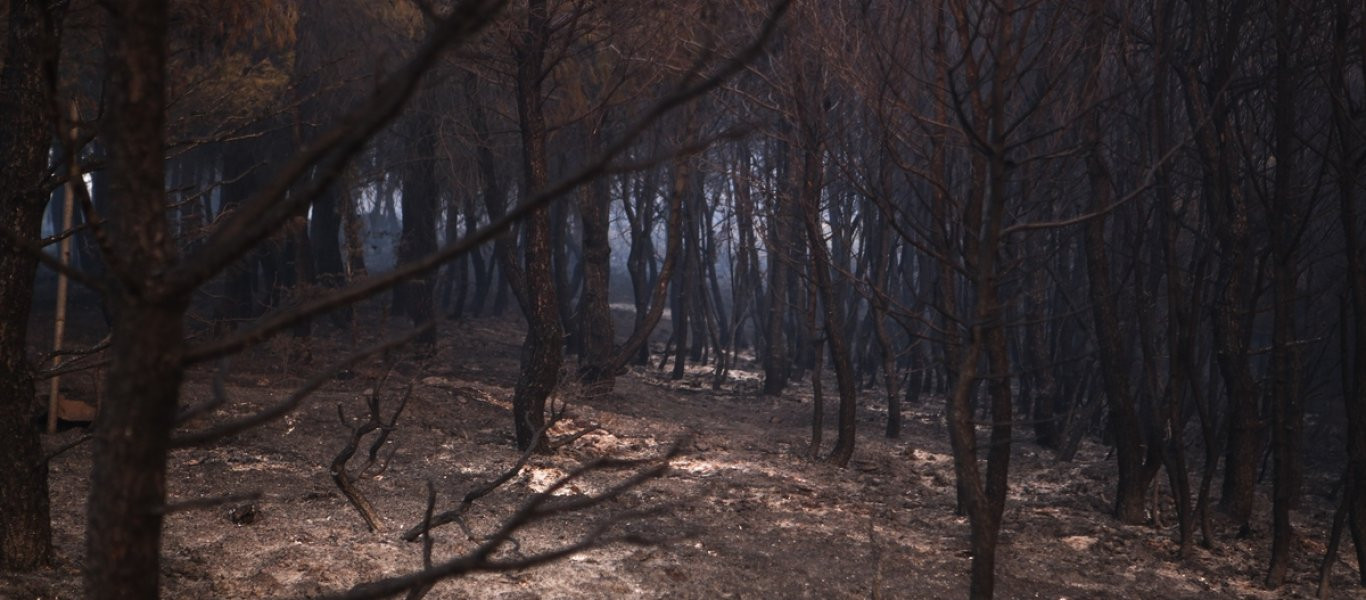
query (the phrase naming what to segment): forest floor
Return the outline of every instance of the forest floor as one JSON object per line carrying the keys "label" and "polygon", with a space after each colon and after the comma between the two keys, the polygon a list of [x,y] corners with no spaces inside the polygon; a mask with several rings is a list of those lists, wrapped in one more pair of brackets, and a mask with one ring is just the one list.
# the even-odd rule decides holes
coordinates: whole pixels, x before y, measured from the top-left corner
{"label": "forest floor", "polygon": [[[720,391],[711,390],[711,367],[692,369],[680,382],[653,368],[633,367],[608,395],[590,398],[572,387],[561,393],[568,412],[550,433],[555,441],[597,427],[550,455],[534,455],[520,474],[471,506],[467,522],[475,539],[488,535],[527,499],[558,477],[597,457],[647,458],[681,441],[684,449],[665,474],[601,506],[546,521],[516,535],[517,548],[499,556],[526,556],[572,542],[597,523],[632,513],[613,530],[658,542],[650,545],[612,544],[533,569],[471,575],[437,584],[428,598],[965,598],[970,561],[966,520],[954,515],[954,479],[939,398],[907,407],[903,436],[891,441],[882,435],[886,412],[875,389],[861,395],[856,455],[846,469],[808,460],[812,404],[809,381],[796,382],[781,398],[760,398],[754,364],[742,363]],[[401,541],[401,532],[423,521],[428,481],[434,482],[437,511],[455,507],[465,493],[494,478],[518,461],[511,439],[510,397],[516,377],[522,326],[518,320],[489,318],[442,324],[437,355],[419,361],[403,351],[380,393],[386,419],[410,382],[412,394],[389,437],[387,470],[357,482],[381,519],[382,530],[372,533],[330,479],[329,467],[350,433],[338,418],[339,406],[349,420],[365,414],[366,399],[387,370],[374,359],[321,389],[287,418],[204,447],[175,451],[170,459],[169,492],[172,503],[258,493],[260,498],[171,513],[166,519],[163,546],[164,598],[236,599],[312,597],[422,567],[422,544]],[[1087,440],[1074,461],[1062,463],[1017,433],[997,569],[998,598],[1311,598],[1331,518],[1331,479],[1309,478],[1297,520],[1303,528],[1287,586],[1273,593],[1260,587],[1270,541],[1263,495],[1251,537],[1236,539],[1228,521],[1216,519],[1219,546],[1177,561],[1172,512],[1162,514],[1168,527],[1122,526],[1106,515],[1113,493],[1113,460],[1102,446]],[[35,575],[0,577],[0,598],[78,598],[90,446],[85,444],[56,458],[50,467],[57,564]],[[281,341],[235,361],[224,382],[231,401],[189,427],[203,427],[277,403],[330,362],[363,345],[325,330],[313,340],[309,365],[284,360],[288,344]],[[475,544],[454,524],[434,532],[435,561],[471,551]],[[1364,597],[1354,583],[1355,563],[1348,545],[1331,579],[1335,597]],[[597,473],[559,491],[568,500],[601,491],[630,472]],[[183,388],[187,404],[210,399],[215,368],[194,370]],[[833,393],[827,391],[827,446],[834,440]],[[77,428],[44,441],[52,449],[81,436]],[[90,393],[81,377],[71,377],[69,394]],[[350,470],[364,463],[364,444]]]}

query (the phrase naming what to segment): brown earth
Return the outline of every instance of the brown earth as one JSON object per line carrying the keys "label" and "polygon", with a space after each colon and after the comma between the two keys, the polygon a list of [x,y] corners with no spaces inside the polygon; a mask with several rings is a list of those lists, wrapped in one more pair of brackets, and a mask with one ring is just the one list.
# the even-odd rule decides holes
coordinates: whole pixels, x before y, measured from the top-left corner
{"label": "brown earth", "polygon": [[[599,507],[551,520],[518,535],[506,557],[529,555],[572,542],[593,525],[628,511],[663,506],[665,512],[619,522],[613,531],[655,541],[649,545],[614,544],[531,570],[476,574],[438,584],[428,598],[965,598],[969,560],[966,521],[954,515],[953,475],[938,398],[909,407],[902,440],[881,437],[884,414],[875,389],[863,392],[856,457],[845,470],[807,460],[811,402],[808,382],[800,382],[780,399],[760,398],[754,365],[745,362],[720,391],[711,391],[709,366],[693,369],[677,383],[653,368],[633,368],[609,395],[589,399],[571,384],[560,394],[569,412],[550,434],[560,440],[589,426],[599,427],[551,455],[534,457],[518,477],[475,503],[468,515],[472,535],[481,538],[549,482],[594,457],[650,457],[683,439],[684,452],[665,475]],[[438,511],[455,506],[463,495],[514,464],[509,407],[522,330],[515,320],[482,319],[443,325],[438,355],[421,361],[403,353],[381,391],[386,418],[410,381],[414,391],[380,457],[391,456],[383,473],[358,480],[382,520],[383,530],[373,534],[333,484],[327,469],[349,433],[337,413],[356,420],[385,369],[375,360],[327,386],[287,418],[205,447],[176,451],[169,462],[172,503],[260,493],[257,501],[238,500],[170,514],[164,531],[164,598],[299,598],[343,591],[357,583],[421,567],[422,544],[400,541],[400,532],[422,521],[428,480],[435,485]],[[1121,526],[1104,514],[1110,500],[1113,463],[1102,446],[1087,442],[1074,462],[1060,463],[1022,438],[1016,445],[998,565],[998,598],[1310,598],[1331,517],[1330,480],[1310,478],[1297,519],[1303,529],[1288,585],[1275,593],[1259,587],[1270,542],[1263,497],[1252,536],[1240,540],[1219,520],[1220,547],[1177,561],[1172,527]],[[56,458],[51,473],[57,565],[34,575],[0,577],[0,598],[78,598],[89,456],[88,444]],[[232,401],[189,426],[202,427],[276,403],[328,363],[367,342],[331,336],[314,339],[310,365],[282,359],[298,350],[281,341],[235,362],[225,382]],[[435,560],[470,551],[474,543],[454,524],[435,532]],[[1334,597],[1361,597],[1349,545],[1333,574]],[[560,491],[569,499],[599,492],[627,473],[599,473]],[[184,389],[187,404],[209,399],[214,368],[194,371]],[[82,435],[73,429],[45,441],[53,449]],[[71,377],[69,394],[91,393],[81,377]],[[364,449],[350,469],[360,471]]]}

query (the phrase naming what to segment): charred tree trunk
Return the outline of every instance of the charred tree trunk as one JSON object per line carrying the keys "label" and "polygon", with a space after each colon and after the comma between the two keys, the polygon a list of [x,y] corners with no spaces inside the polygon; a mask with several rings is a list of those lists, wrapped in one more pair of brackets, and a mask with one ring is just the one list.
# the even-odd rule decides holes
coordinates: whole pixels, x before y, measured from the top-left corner
{"label": "charred tree trunk", "polygon": [[[649,307],[641,318],[638,307],[637,323],[632,333],[618,351],[611,364],[611,371],[615,373],[636,357],[643,347],[648,346],[650,336],[662,316],[672,276],[681,257],[683,242],[683,201],[691,193],[690,186],[692,181],[691,170],[696,168],[688,157],[679,157],[673,161],[673,182],[668,202],[669,210],[666,223],[666,249],[664,258],[651,295]],[[695,123],[692,110],[688,110],[685,119],[686,136],[691,137],[694,133]],[[638,240],[633,240],[633,249]]]}
{"label": "charred tree trunk", "polygon": [[[786,318],[791,308],[788,302],[790,272],[794,263],[791,254],[794,243],[788,239],[788,233],[791,229],[788,204],[783,198],[772,198],[767,238],[769,295],[767,304],[765,330],[765,350],[762,356],[764,374],[763,395],[778,396],[786,388],[792,368],[786,332]],[[786,144],[779,142],[776,160],[781,164],[785,163],[789,150]]]}
{"label": "charred tree trunk", "polygon": [[[549,210],[544,207],[532,213],[526,222],[527,237],[524,249],[525,273],[525,296],[521,305],[528,322],[528,331],[522,347],[520,374],[514,391],[513,414],[518,449],[530,448],[537,432],[544,427],[546,399],[556,386],[562,358],[563,338],[553,273]],[[549,32],[546,0],[529,0],[527,26],[517,52],[517,104],[522,143],[524,178],[522,193],[527,198],[547,185],[546,129],[543,108],[542,82],[544,57]]]}
{"label": "charred tree trunk", "polygon": [[1343,0],[1335,5],[1333,40],[1330,66],[1328,70],[1334,133],[1336,138],[1332,154],[1347,266],[1347,294],[1339,331],[1343,339],[1342,365],[1347,436],[1348,480],[1355,483],[1349,487],[1350,495],[1343,499],[1349,510],[1349,524],[1355,547],[1358,566],[1358,581],[1366,587],[1366,491],[1366,417],[1366,347],[1366,245],[1358,227],[1361,202],[1359,183],[1363,142],[1355,117],[1360,107],[1351,105],[1347,77],[1348,53],[1354,50],[1354,2]]}
{"label": "charred tree trunk", "polygon": [[[1211,63],[1208,73],[1201,73],[1197,62],[1187,62],[1180,71],[1191,128],[1203,172],[1202,193],[1218,245],[1218,265],[1213,324],[1217,364],[1222,375],[1228,408],[1228,431],[1225,474],[1220,505],[1239,525],[1241,534],[1249,533],[1256,474],[1256,461],[1261,429],[1256,384],[1248,360],[1253,282],[1249,216],[1232,154],[1223,142],[1231,136],[1231,102],[1228,87],[1235,75],[1235,58],[1242,40],[1239,33],[1246,19],[1246,3],[1235,3],[1226,14],[1195,14],[1216,45],[1207,49]],[[1217,11],[1224,7],[1206,7]]]}
{"label": "charred tree trunk", "polygon": [[[494,266],[485,260],[482,250],[470,254],[468,258],[473,270],[474,287],[471,293],[469,310],[472,316],[480,316],[483,312],[494,276]],[[472,194],[465,194],[462,205],[464,214],[465,235],[470,236],[477,230],[479,221],[478,211]]]}
{"label": "charred tree trunk", "polygon": [[[641,176],[635,187],[634,200],[629,196],[623,198],[623,210],[626,215],[631,233],[631,242],[627,260],[628,273],[631,279],[634,305],[634,317],[633,330],[640,331],[651,306],[651,282],[646,268],[648,255],[654,252],[652,237],[654,226],[654,197],[653,172]],[[640,345],[638,352],[629,359],[635,364],[647,364],[649,359],[649,344]]]}
{"label": "charred tree trunk", "polygon": [[[889,438],[900,437],[902,420],[899,385],[901,381],[897,366],[897,349],[886,323],[888,306],[887,294],[890,289],[893,256],[891,234],[878,220],[876,211],[865,210],[866,234],[871,237],[869,252],[877,252],[872,258],[873,285],[876,289],[870,301],[870,315],[879,351],[888,411],[885,434]],[[884,185],[884,193],[888,191]]]}
{"label": "charred tree trunk", "polygon": [[[700,191],[700,178],[695,170],[689,173],[693,180],[688,187],[689,194],[683,198],[683,243],[682,252],[683,268],[675,273],[672,290],[675,295],[675,301],[671,312],[672,344],[675,353],[671,379],[680,380],[684,376],[690,341],[690,324],[693,319],[696,286],[695,281],[698,273],[697,246],[697,228],[698,195]],[[699,345],[703,341],[693,334],[691,343]]]}
{"label": "charred tree trunk", "polygon": [[[610,193],[607,180],[600,178],[581,189],[579,213],[582,220],[582,238],[584,283],[579,308],[582,342],[582,351],[580,361],[580,374],[587,383],[600,384],[610,391],[615,373],[610,367],[614,352],[615,333],[609,300],[611,260],[610,227]],[[590,134],[590,154],[597,154],[599,132],[595,131]]]}
{"label": "charred tree trunk", "polygon": [[[256,314],[255,287],[257,254],[254,250],[235,262],[226,269],[224,276],[224,289],[217,315],[219,321],[231,329]],[[240,142],[235,144],[227,144],[223,150],[222,163],[223,179],[221,213],[225,215],[238,208],[249,196],[256,187],[259,167],[252,159],[259,147],[259,143]]]}
{"label": "charred tree trunk", "polygon": [[[7,478],[0,490],[0,570],[29,571],[47,562],[52,554],[47,472],[38,432],[29,421],[35,414],[35,393],[26,345],[37,260],[33,255],[0,239],[0,440],[0,470]],[[36,242],[41,235],[41,221],[48,194],[39,185],[47,171],[47,158],[51,133],[48,73],[55,72],[61,20],[67,5],[37,0],[16,0],[9,2],[5,46],[7,53],[0,74],[0,163],[4,185],[0,187],[0,224],[25,241]]]}
{"label": "charred tree trunk", "polygon": [[[482,186],[482,194],[486,212],[491,220],[499,219],[506,213],[507,193],[500,183],[490,139],[490,128],[477,87],[478,81],[474,73],[465,76],[464,87],[466,98],[471,107],[471,122],[476,139],[475,156]],[[494,315],[501,315],[508,291],[512,292],[520,306],[526,305],[525,276],[516,256],[517,238],[517,229],[513,228],[507,233],[498,237],[494,243],[494,257],[502,283],[498,286],[494,301],[493,311]]]}
{"label": "charred tree trunk", "polygon": [[[1289,0],[1277,0],[1274,9],[1276,59],[1274,80],[1275,96],[1273,112],[1275,171],[1269,218],[1272,258],[1273,320],[1273,344],[1271,360],[1271,438],[1274,467],[1272,556],[1267,578],[1268,587],[1275,589],[1284,582],[1291,558],[1291,548],[1294,533],[1291,512],[1298,500],[1301,480],[1301,449],[1303,433],[1304,407],[1299,384],[1299,365],[1294,313],[1298,297],[1297,239],[1300,229],[1300,200],[1295,192],[1298,148],[1296,138],[1296,82],[1291,35],[1298,29]],[[1344,222],[1345,227],[1354,227],[1356,222]]]}
{"label": "charred tree trunk", "polygon": [[[839,396],[837,442],[826,460],[840,467],[846,466],[854,451],[855,441],[857,391],[844,324],[830,272],[830,257],[823,234],[819,203],[822,167],[819,146],[812,142],[812,147],[803,153],[807,155],[804,160],[801,203],[811,259],[811,269],[823,312],[825,345],[829,350],[834,368]],[[820,378],[819,366],[823,362],[817,357],[812,375],[813,381]]]}
{"label": "charred tree trunk", "polygon": [[[325,119],[326,113],[322,82],[324,63],[329,60],[323,47],[326,42],[319,35],[326,27],[326,13],[322,1],[312,0],[299,3],[294,75],[298,105],[295,126],[295,145],[300,148],[311,142],[317,134],[316,125]],[[326,289],[339,288],[347,282],[342,253],[343,193],[338,185],[330,185],[312,204],[311,219],[308,224],[307,237],[311,245],[309,253],[312,259],[314,282]],[[353,309],[348,306],[332,314],[334,322],[348,330],[353,322]],[[327,176],[323,173],[315,173],[314,177]]]}
{"label": "charred tree trunk", "polygon": [[166,460],[182,375],[183,319],[189,296],[169,288],[162,278],[176,258],[166,217],[164,174],[165,57],[168,4],[163,0],[122,0],[111,13],[108,109],[122,116],[108,125],[112,236],[129,268],[113,269],[120,283],[112,299],[114,318],[108,391],[94,438],[90,501],[87,516],[86,597],[93,599],[156,598],[158,593],[160,537],[166,494]]}
{"label": "charred tree trunk", "polygon": [[[1087,221],[1085,232],[1085,259],[1095,336],[1111,426],[1114,432],[1118,469],[1118,483],[1113,514],[1124,524],[1139,524],[1146,518],[1146,493],[1149,482],[1144,469],[1144,442],[1132,386],[1129,377],[1125,338],[1121,332],[1117,296],[1110,278],[1110,266],[1106,244],[1106,217],[1098,216]],[[1102,155],[1101,125],[1099,111],[1093,111],[1084,119],[1082,135],[1087,146],[1086,170],[1089,184],[1090,210],[1097,213],[1109,209],[1114,200],[1111,175]],[[1098,101],[1102,94],[1098,82],[1103,46],[1103,6],[1100,0],[1090,2],[1088,33],[1087,72],[1094,74],[1086,85],[1088,97]]]}
{"label": "charred tree trunk", "polygon": [[[439,190],[436,174],[437,129],[430,112],[412,118],[410,135],[414,156],[410,157],[404,170],[401,204],[402,208],[402,226],[397,255],[398,264],[413,262],[436,251],[436,225]],[[395,288],[395,300],[396,312],[408,316],[414,325],[420,326],[432,321],[436,312],[433,280],[434,272],[406,281]],[[429,349],[436,343],[436,328],[429,328],[415,341]]]}

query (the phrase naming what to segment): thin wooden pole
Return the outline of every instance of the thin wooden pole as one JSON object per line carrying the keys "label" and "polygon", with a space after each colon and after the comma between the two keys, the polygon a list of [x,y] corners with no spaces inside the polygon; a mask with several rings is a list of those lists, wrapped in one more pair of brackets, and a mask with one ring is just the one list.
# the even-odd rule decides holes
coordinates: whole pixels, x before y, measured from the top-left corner
{"label": "thin wooden pole", "polygon": [[[54,324],[53,351],[53,368],[60,367],[67,308],[68,278],[64,273],[59,272],[58,277]],[[76,177],[70,177],[67,182],[64,191],[63,214],[61,227],[59,234],[64,235],[59,244],[59,259],[62,265],[69,265],[71,261],[71,236],[66,234],[72,229],[75,189],[75,185],[84,183]],[[53,375],[50,380],[47,432],[52,435],[56,431],[60,396],[59,391],[60,375]],[[76,125],[78,114],[75,101],[70,104],[70,120],[69,142],[74,144],[77,134]],[[72,173],[78,173],[73,164]]]}

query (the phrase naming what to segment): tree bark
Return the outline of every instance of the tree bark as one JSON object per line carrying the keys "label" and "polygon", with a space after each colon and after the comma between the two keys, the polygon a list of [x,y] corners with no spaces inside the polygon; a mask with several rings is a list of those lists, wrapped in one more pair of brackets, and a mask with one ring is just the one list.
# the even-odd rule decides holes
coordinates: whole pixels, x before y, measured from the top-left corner
{"label": "tree bark", "polygon": [[[580,361],[580,374],[587,383],[600,384],[607,390],[611,389],[615,372],[610,368],[614,349],[615,333],[609,300],[611,260],[610,227],[610,193],[607,180],[600,178],[581,188],[579,213],[582,220],[582,237],[584,282],[580,305],[582,349]],[[598,153],[597,131],[590,133],[590,155]]]}
{"label": "tree bark", "polygon": [[[779,396],[786,387],[791,374],[791,358],[788,351],[785,329],[786,317],[791,309],[787,301],[792,260],[791,254],[793,243],[787,236],[792,226],[788,224],[789,210],[782,198],[775,198],[772,203],[766,243],[769,290],[765,335],[766,345],[761,359],[764,372],[763,394],[767,396]],[[785,143],[779,142],[776,160],[780,164],[784,163],[789,150]]]}
{"label": "tree bark", "polygon": [[[1271,231],[1273,310],[1273,343],[1271,361],[1271,393],[1272,453],[1274,465],[1272,557],[1267,577],[1267,586],[1274,590],[1284,582],[1289,567],[1294,532],[1290,513],[1298,501],[1301,478],[1301,453],[1304,407],[1299,386],[1299,367],[1294,312],[1298,297],[1297,241],[1300,217],[1300,201],[1295,192],[1297,172],[1296,112],[1296,79],[1293,74],[1291,32],[1296,26],[1289,0],[1277,0],[1274,9],[1276,59],[1274,80],[1275,96],[1273,107],[1274,153],[1276,161],[1269,224]],[[1345,222],[1343,226],[1352,227],[1355,222]]]}
{"label": "tree bark", "polygon": [[[0,489],[0,570],[29,571],[47,562],[52,554],[47,472],[38,432],[29,421],[35,414],[35,391],[26,346],[37,259],[26,251],[7,244],[0,237],[0,440],[0,470],[7,477]],[[9,3],[5,47],[7,52],[0,75],[0,163],[4,185],[0,185],[0,224],[27,242],[36,242],[41,235],[41,221],[48,194],[36,184],[45,178],[51,133],[48,67],[57,59],[60,25],[67,5],[37,0],[13,0]]]}
{"label": "tree bark", "polygon": [[142,599],[158,597],[160,536],[166,493],[166,461],[181,379],[182,321],[189,297],[169,289],[161,278],[176,258],[165,210],[163,143],[167,4],[165,0],[121,0],[112,12],[108,109],[121,117],[108,123],[112,234],[129,268],[116,271],[120,284],[112,301],[114,309],[109,387],[94,440],[90,501],[87,513],[86,597],[92,599]]}
{"label": "tree bark", "polygon": [[[439,191],[436,173],[437,129],[431,111],[422,111],[410,120],[413,156],[409,157],[403,177],[402,210],[402,227],[397,256],[398,263],[403,264],[415,261],[436,251],[436,222]],[[395,288],[396,311],[409,317],[414,326],[421,326],[433,320],[435,313],[434,272],[406,281]],[[431,349],[436,341],[436,328],[429,328],[414,341]]]}
{"label": "tree bark", "polygon": [[[528,322],[528,331],[522,347],[520,374],[514,393],[513,408],[517,447],[524,450],[531,446],[534,436],[544,426],[546,398],[556,388],[562,357],[563,337],[551,264],[549,208],[542,207],[531,214],[527,221],[527,232],[524,250],[526,295],[522,307]],[[518,52],[517,75],[517,103],[522,142],[524,177],[523,194],[526,199],[547,185],[546,131],[542,94],[543,62],[549,31],[545,0],[529,0],[527,26]]]}

